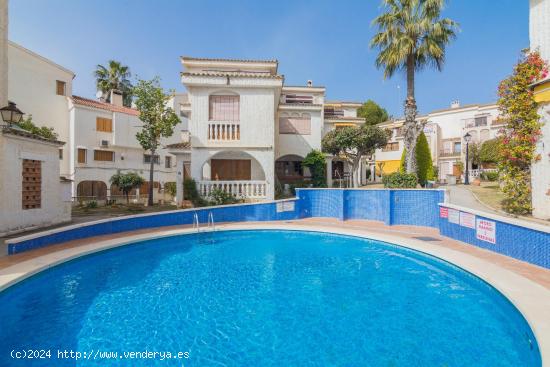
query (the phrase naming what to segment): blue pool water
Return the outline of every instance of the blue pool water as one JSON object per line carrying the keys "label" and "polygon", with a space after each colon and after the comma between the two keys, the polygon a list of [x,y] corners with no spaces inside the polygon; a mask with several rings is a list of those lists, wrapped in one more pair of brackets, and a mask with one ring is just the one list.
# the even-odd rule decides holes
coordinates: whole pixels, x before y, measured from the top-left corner
{"label": "blue pool water", "polygon": [[[398,366],[541,366],[537,344],[528,325],[516,309],[499,293],[482,281],[444,262],[400,247],[354,237],[306,232],[278,231],[233,231],[189,235],[151,240],[84,257],[47,270],[0,293],[0,366]],[[50,350],[50,358],[42,351],[42,359],[15,359],[10,357],[11,351]],[[86,360],[58,359],[58,350],[86,353]],[[146,352],[171,352],[172,359],[147,358]],[[141,352],[140,358],[131,359],[130,352]]]}

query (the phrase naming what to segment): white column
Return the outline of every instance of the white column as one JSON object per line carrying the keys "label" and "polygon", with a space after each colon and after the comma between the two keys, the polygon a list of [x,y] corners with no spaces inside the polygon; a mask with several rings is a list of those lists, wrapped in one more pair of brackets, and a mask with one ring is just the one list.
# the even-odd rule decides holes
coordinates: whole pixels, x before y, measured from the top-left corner
{"label": "white column", "polygon": [[185,162],[183,160],[179,161],[178,156],[176,156],[176,168],[177,166],[176,173],[176,186],[177,190],[176,195],[176,204],[178,207],[182,205],[184,196],[183,185],[184,170],[184,166]]}
{"label": "white column", "polygon": [[332,157],[326,157],[326,177],[327,185],[329,188],[333,186],[332,177]]}
{"label": "white column", "polygon": [[6,106],[8,101],[8,0],[0,0],[0,108]]}

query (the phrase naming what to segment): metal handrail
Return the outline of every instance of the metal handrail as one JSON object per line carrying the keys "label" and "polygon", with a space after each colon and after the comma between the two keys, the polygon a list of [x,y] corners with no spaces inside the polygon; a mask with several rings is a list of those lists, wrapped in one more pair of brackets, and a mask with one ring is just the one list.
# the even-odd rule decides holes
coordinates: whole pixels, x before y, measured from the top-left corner
{"label": "metal handrail", "polygon": [[200,225],[197,212],[195,212],[193,216],[193,229],[196,229],[197,232],[200,232]]}
{"label": "metal handrail", "polygon": [[215,231],[215,225],[214,220],[213,213],[210,211],[208,215],[207,228],[210,228],[211,225],[212,230]]}

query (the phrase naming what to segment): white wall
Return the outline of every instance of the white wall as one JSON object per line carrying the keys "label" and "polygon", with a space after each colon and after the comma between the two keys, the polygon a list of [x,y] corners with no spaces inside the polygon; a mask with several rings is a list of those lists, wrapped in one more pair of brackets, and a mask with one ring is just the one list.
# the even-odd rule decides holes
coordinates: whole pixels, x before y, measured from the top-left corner
{"label": "white wall", "polygon": [[[302,111],[285,111],[279,112],[277,120],[275,123],[276,137],[276,150],[275,157],[277,159],[286,155],[296,155],[304,157],[313,149],[320,150],[321,148],[322,130],[323,126],[322,113],[320,110],[317,111],[306,110]],[[311,134],[279,134],[279,119],[285,117],[299,117],[305,114],[311,115]]]}
{"label": "white wall", "polygon": [[[32,115],[33,122],[39,126],[52,127],[58,135],[58,139],[65,142],[69,142],[69,117],[67,105],[68,97],[72,95],[72,82],[74,74],[70,71],[12,42],[9,42],[8,53],[9,76],[8,89],[9,100],[15,102],[20,110],[27,115]],[[64,146],[64,158],[60,163],[60,175],[70,175],[70,168],[68,156],[68,146]],[[56,80],[64,81],[66,85],[66,96],[56,95]]]}
{"label": "white wall", "polygon": [[[143,162],[144,151],[136,140],[136,135],[142,123],[137,116],[71,104],[71,126],[75,126],[75,131],[71,146],[72,161],[74,161],[74,195],[76,195],[76,187],[79,182],[86,180],[97,180],[104,181],[110,187],[109,179],[118,171],[130,171],[138,173],[147,180],[149,179],[149,164]],[[154,180],[163,183],[176,181],[176,157],[163,148],[158,151],[160,158],[160,165],[155,165]],[[93,149],[115,151],[115,162],[93,161]],[[96,117],[113,118],[113,133],[96,131]],[[87,162],[83,164],[77,162],[77,148],[87,148]],[[171,157],[171,167],[165,168],[166,156]],[[109,147],[101,147],[101,140],[109,141]],[[162,146],[166,145],[166,141],[162,140]]]}
{"label": "white wall", "polygon": [[542,133],[541,138],[537,144],[536,153],[540,154],[541,159],[532,165],[532,190],[533,216],[544,219],[550,219],[550,103],[546,103],[541,105],[538,112],[541,117],[541,121],[543,125],[541,129]]}
{"label": "white wall", "polygon": [[550,0],[530,0],[530,26],[529,30],[530,40],[530,45],[531,49],[539,49],[542,57],[546,60],[550,60]]}
{"label": "white wall", "polygon": [[[189,88],[189,99],[191,103],[192,113],[189,128],[191,135],[191,143],[192,147],[207,146],[214,147],[218,146],[235,147],[273,147],[274,141],[275,107],[278,96],[275,89],[267,88],[257,88],[241,87],[225,88],[204,86]],[[209,107],[209,98],[210,94],[236,94],[240,96],[240,140],[217,142],[208,141]]]}
{"label": "white wall", "polygon": [[[62,191],[67,186],[60,184],[58,149],[59,145],[26,138],[3,134],[0,134],[0,203],[0,235],[7,233],[41,227],[69,221],[71,217],[70,210],[70,202],[64,200]],[[41,208],[22,210],[22,159],[41,160]]]}
{"label": "white wall", "polygon": [[8,101],[8,4],[7,0],[0,0],[0,108],[6,106]]}

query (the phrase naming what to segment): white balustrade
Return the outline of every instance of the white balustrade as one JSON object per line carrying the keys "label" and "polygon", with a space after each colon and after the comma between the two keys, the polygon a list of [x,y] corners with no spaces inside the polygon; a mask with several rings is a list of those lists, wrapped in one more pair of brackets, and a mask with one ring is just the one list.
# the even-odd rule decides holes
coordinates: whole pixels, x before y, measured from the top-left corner
{"label": "white balustrade", "polygon": [[208,181],[199,181],[199,194],[204,197],[209,197],[213,189],[219,189],[231,194],[240,199],[262,199],[266,198],[266,181],[254,181],[250,180],[246,181]]}
{"label": "white balustrade", "polygon": [[227,141],[240,140],[240,124],[232,122],[210,122],[208,125],[207,139],[213,141]]}

